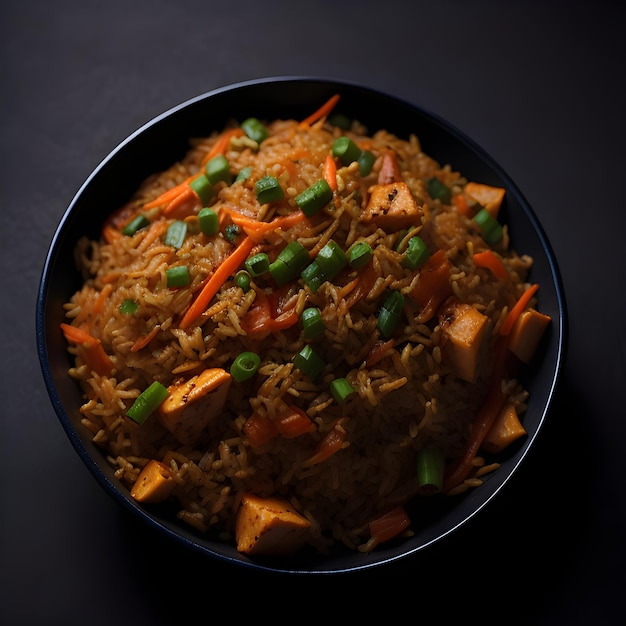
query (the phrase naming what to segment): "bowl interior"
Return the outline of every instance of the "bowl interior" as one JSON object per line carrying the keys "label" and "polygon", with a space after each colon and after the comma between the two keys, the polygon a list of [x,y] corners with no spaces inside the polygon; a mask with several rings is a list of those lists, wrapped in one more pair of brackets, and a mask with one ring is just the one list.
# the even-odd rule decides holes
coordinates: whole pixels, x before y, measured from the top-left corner
{"label": "bowl interior", "polygon": [[[105,158],[79,190],[64,215],[53,238],[42,274],[38,297],[36,328],[39,357],[50,400],[74,448],[98,481],[119,503],[165,534],[211,556],[255,568],[298,573],[328,573],[373,567],[412,554],[439,540],[471,518],[502,488],[525,456],[536,437],[550,407],[565,351],[566,317],[564,296],[556,259],[535,214],[509,176],[478,145],[444,120],[410,103],[360,85],[314,78],[285,77],[244,82],[210,92],[175,107],[142,127]],[[145,177],[172,164],[187,152],[189,138],[209,135],[233,118],[240,120],[253,116],[263,119],[290,118],[303,119],[336,92],[342,96],[336,110],[361,120],[371,133],[384,128],[406,139],[411,132],[418,136],[425,152],[474,180],[508,189],[501,217],[509,226],[513,248],[535,258],[530,280],[540,283],[538,308],[553,320],[534,363],[521,377],[530,394],[528,409],[523,421],[529,436],[507,453],[499,470],[479,488],[459,497],[438,500],[411,538],[383,546],[369,554],[339,552],[329,556],[258,562],[238,553],[234,547],[206,539],[161,510],[148,510],[139,506],[116,479],[101,450],[94,445],[80,423],[81,390],[67,374],[70,360],[59,326],[63,319],[63,305],[80,286],[81,279],[74,265],[73,249],[80,236],[98,237],[104,218],[128,199]]]}

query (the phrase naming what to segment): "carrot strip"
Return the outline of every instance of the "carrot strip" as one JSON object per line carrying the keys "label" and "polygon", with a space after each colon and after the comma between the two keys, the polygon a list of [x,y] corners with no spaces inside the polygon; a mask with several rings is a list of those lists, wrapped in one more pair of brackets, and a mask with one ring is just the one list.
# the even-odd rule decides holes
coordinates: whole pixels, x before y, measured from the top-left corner
{"label": "carrot strip", "polygon": [[297,406],[287,405],[286,409],[276,423],[277,430],[279,431],[280,435],[287,439],[292,439],[304,434],[313,432],[317,429],[315,425],[304,411]]}
{"label": "carrot strip", "polygon": [[304,463],[305,466],[312,466],[320,463],[329,458],[341,449],[346,435],[346,433],[343,429],[335,427],[327,433],[320,441],[316,447],[312,456],[307,459]]}
{"label": "carrot strip", "polygon": [[330,113],[340,99],[340,94],[335,94],[328,100],[318,109],[316,111],[300,122],[300,127],[302,128],[310,126]]}
{"label": "carrot strip", "polygon": [[110,358],[106,353],[102,345],[101,340],[94,337],[81,328],[65,323],[61,323],[60,327],[67,341],[81,347],[80,355],[91,370],[102,376],[109,376],[113,368],[113,364]]}
{"label": "carrot strip", "polygon": [[162,212],[163,215],[168,216],[172,215],[173,213],[177,213],[177,217],[183,217],[192,212],[193,206],[185,207],[184,205],[188,203],[188,201],[194,200],[194,204],[197,199],[197,195],[191,187],[186,186],[173,198],[172,198]]}
{"label": "carrot strip", "polygon": [[120,231],[109,224],[105,224],[102,230],[102,236],[106,243],[110,244],[122,237],[122,233]]}
{"label": "carrot strip", "polygon": [[473,211],[472,207],[470,205],[466,196],[462,194],[458,194],[452,197],[452,201],[455,206],[457,213],[467,216],[471,216]]}
{"label": "carrot strip", "polygon": [[472,259],[476,266],[488,269],[498,278],[502,280],[506,280],[510,277],[507,270],[501,259],[491,250],[487,250],[473,254]]}
{"label": "carrot strip", "polygon": [[532,297],[537,290],[539,285],[536,283],[529,286],[523,293],[515,304],[508,313],[501,326],[500,327],[500,334],[506,336],[510,333],[516,321],[524,310]]}
{"label": "carrot strip", "polygon": [[403,532],[410,524],[410,519],[403,506],[398,506],[380,517],[369,522],[369,528],[372,538],[376,539],[378,543],[389,540]]}
{"label": "carrot strip", "polygon": [[329,153],[326,158],[324,166],[323,176],[328,184],[332,191],[337,191],[337,166],[333,155]]}
{"label": "carrot strip", "polygon": [[130,352],[136,352],[140,350],[146,346],[158,333],[160,329],[160,325],[156,325],[150,332],[136,340],[131,348]]}
{"label": "carrot strip", "polygon": [[227,130],[222,133],[215,143],[203,159],[202,164],[203,166],[214,157],[220,154],[224,154],[228,148],[231,138],[242,136],[245,132],[239,127]]}
{"label": "carrot strip", "polygon": [[272,420],[268,417],[255,412],[245,422],[242,427],[243,432],[246,436],[252,448],[257,448],[266,443],[279,434],[278,430]]}
{"label": "carrot strip", "polygon": [[217,292],[230,275],[245,261],[255,244],[254,240],[247,236],[235,249],[216,269],[186,312],[183,317],[179,325],[181,329],[185,330],[201,315]]}
{"label": "carrot strip", "polygon": [[157,197],[143,205],[143,209],[148,209],[157,207],[170,201],[176,197],[188,184],[192,180],[197,176],[197,174],[189,177],[177,185],[167,190]]}
{"label": "carrot strip", "polygon": [[163,234],[167,231],[168,225],[166,220],[160,219],[152,223],[138,247],[138,251],[144,251],[157,239]]}
{"label": "carrot strip", "polygon": [[285,230],[303,221],[307,217],[302,211],[298,210],[281,217],[276,218],[268,222],[259,221],[229,208],[223,207],[223,211],[229,214],[232,222],[242,227],[248,236],[257,242],[261,241],[266,233],[280,229]]}

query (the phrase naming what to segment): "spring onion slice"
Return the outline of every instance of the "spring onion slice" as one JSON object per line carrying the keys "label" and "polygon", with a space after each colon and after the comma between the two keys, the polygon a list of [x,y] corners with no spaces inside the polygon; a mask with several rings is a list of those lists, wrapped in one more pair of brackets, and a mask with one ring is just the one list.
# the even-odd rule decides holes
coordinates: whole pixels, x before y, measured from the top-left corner
{"label": "spring onion slice", "polygon": [[331,149],[333,156],[338,157],[344,165],[348,165],[354,161],[357,161],[361,155],[361,150],[348,136],[341,136],[333,142]]}
{"label": "spring onion slice", "polygon": [[135,313],[139,306],[137,302],[131,299],[126,299],[120,304],[119,309],[120,313],[133,315]]}
{"label": "spring onion slice", "polygon": [[357,392],[350,384],[346,378],[337,378],[330,382],[330,393],[338,404],[342,404],[352,395]]}
{"label": "spring onion slice", "polygon": [[213,185],[220,181],[224,181],[228,183],[231,181],[230,167],[228,159],[224,155],[220,154],[209,160],[205,166],[205,173],[210,183]]}
{"label": "spring onion slice", "polygon": [[445,204],[449,204],[451,200],[451,193],[450,189],[441,182],[438,178],[432,177],[426,181],[428,192],[432,199],[438,199]]}
{"label": "spring onion slice", "polygon": [[143,424],[156,408],[168,397],[169,393],[166,387],[158,381],[155,381],[139,395],[125,414],[138,424]]}
{"label": "spring onion slice", "polygon": [[402,263],[403,267],[413,270],[418,268],[425,264],[430,256],[430,252],[425,242],[418,236],[414,236],[409,239]]}
{"label": "spring onion slice", "polygon": [[277,178],[267,175],[257,180],[254,187],[255,194],[260,204],[265,204],[277,201],[284,197],[284,192]]}
{"label": "spring onion slice", "polygon": [[361,154],[357,160],[359,165],[359,172],[361,176],[367,176],[371,171],[373,167],[376,157],[371,151],[367,150],[362,150]]}
{"label": "spring onion slice", "polygon": [[316,261],[314,261],[303,269],[300,276],[313,293],[316,293],[321,285],[326,281],[326,279],[319,265]]}
{"label": "spring onion slice", "polygon": [[325,364],[321,358],[310,345],[306,344],[294,358],[294,365],[299,369],[310,379],[314,382],[319,379],[325,368]]}
{"label": "spring onion slice", "polygon": [[371,246],[365,241],[358,241],[352,245],[348,251],[348,260],[349,264],[352,269],[357,269],[367,264],[372,256],[373,252]]}
{"label": "spring onion slice", "polygon": [[187,223],[180,220],[176,220],[170,224],[166,232],[164,241],[165,245],[171,246],[178,250],[183,245],[187,232]]}
{"label": "spring onion slice", "polygon": [[326,180],[320,179],[302,192],[294,199],[298,206],[307,217],[311,217],[332,200],[333,194],[332,190]]}
{"label": "spring onion slice", "polygon": [[445,468],[445,459],[443,453],[439,448],[432,446],[427,446],[418,451],[417,458],[417,474],[421,492],[425,494],[439,493],[442,487]]}
{"label": "spring onion slice", "polygon": [[309,339],[315,338],[324,332],[324,325],[321,314],[320,309],[316,307],[309,307],[304,309],[301,315],[301,319],[304,336]]}
{"label": "spring onion slice", "polygon": [[187,266],[182,265],[168,268],[165,272],[166,276],[166,283],[168,288],[176,288],[188,286],[190,282],[190,275]]}
{"label": "spring onion slice", "polygon": [[207,204],[214,195],[214,190],[207,176],[203,174],[201,174],[191,181],[189,184],[200,200],[203,204]]}
{"label": "spring onion slice", "polygon": [[316,256],[315,261],[319,266],[326,280],[332,281],[335,276],[348,264],[348,259],[341,246],[331,239],[323,247]]}
{"label": "spring onion slice", "polygon": [[230,373],[234,380],[238,382],[242,382],[252,377],[258,370],[260,363],[260,355],[250,351],[245,351],[238,355],[233,362],[230,369]]}
{"label": "spring onion slice", "polygon": [[385,299],[378,313],[377,327],[386,339],[390,338],[400,321],[404,305],[404,297],[398,290],[392,290]]}
{"label": "spring onion slice", "polygon": [[245,270],[239,270],[235,276],[235,284],[245,293],[249,292],[251,285],[251,277],[249,273]]}
{"label": "spring onion slice", "polygon": [[201,232],[206,235],[211,236],[217,234],[219,230],[219,217],[216,211],[208,207],[203,207],[198,213],[198,221]]}
{"label": "spring onion slice", "polygon": [[241,128],[247,136],[258,144],[259,144],[269,136],[269,131],[261,121],[253,116],[244,120],[241,124]]}
{"label": "spring onion slice", "polygon": [[483,208],[477,212],[473,219],[474,221],[480,228],[482,235],[486,242],[492,245],[500,241],[503,234],[503,229],[501,225],[487,210]]}
{"label": "spring onion slice", "polygon": [[247,259],[244,264],[251,277],[256,277],[260,276],[269,270],[269,258],[266,253],[260,252]]}
{"label": "spring onion slice", "polygon": [[139,230],[149,225],[151,223],[145,215],[141,214],[136,217],[132,220],[122,229],[122,233],[127,236],[132,236]]}

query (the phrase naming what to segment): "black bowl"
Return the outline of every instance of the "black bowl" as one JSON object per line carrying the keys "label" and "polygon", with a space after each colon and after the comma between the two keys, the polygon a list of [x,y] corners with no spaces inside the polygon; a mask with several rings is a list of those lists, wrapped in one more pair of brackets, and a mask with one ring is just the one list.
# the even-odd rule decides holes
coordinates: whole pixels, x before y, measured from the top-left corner
{"label": "black bowl", "polygon": [[[44,268],[38,295],[36,325],[39,359],[51,402],[75,450],[103,488],[140,519],[169,537],[209,556],[246,567],[293,573],[330,573],[366,569],[406,557],[442,540],[470,519],[499,493],[525,458],[547,416],[565,356],[566,306],[557,263],[538,219],[515,184],[496,162],[469,138],[441,118],[400,99],[360,85],[316,78],[281,77],[240,83],[203,94],[168,111],[141,127],[105,158],[78,191],[64,215],[53,238]],[[443,164],[449,164],[470,179],[506,188],[507,195],[500,217],[509,225],[513,245],[518,251],[535,257],[530,280],[540,284],[538,309],[554,319],[533,365],[524,374],[523,382],[530,392],[529,405],[523,421],[529,435],[503,458],[501,467],[479,488],[458,497],[441,499],[411,538],[381,546],[369,554],[340,552],[326,557],[307,557],[276,561],[256,561],[238,553],[233,546],[206,539],[172,517],[157,514],[137,504],[115,477],[101,450],[91,442],[90,434],[80,425],[81,390],[67,374],[70,361],[59,326],[64,318],[63,304],[77,289],[82,281],[74,265],[73,249],[80,236],[98,237],[103,221],[114,208],[124,204],[145,177],[172,164],[186,153],[189,138],[210,135],[232,118],[241,120],[253,116],[263,119],[289,118],[303,119],[336,92],[342,96],[337,110],[362,121],[372,133],[382,127],[404,138],[415,132],[426,152]]]}

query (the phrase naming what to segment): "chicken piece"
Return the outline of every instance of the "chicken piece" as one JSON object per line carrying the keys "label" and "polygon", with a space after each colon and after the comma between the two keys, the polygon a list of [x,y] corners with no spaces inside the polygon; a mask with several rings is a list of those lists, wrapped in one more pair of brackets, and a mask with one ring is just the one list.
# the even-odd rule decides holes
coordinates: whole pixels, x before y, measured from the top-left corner
{"label": "chicken piece", "polygon": [[194,444],[209,422],[222,411],[232,381],[231,374],[220,368],[209,368],[188,380],[168,387],[169,396],[158,407],[156,412],[159,422],[166,428],[183,444]]}
{"label": "chicken piece", "polygon": [[516,321],[511,331],[509,339],[509,348],[523,363],[527,364],[531,361],[543,334],[551,320],[550,316],[541,313],[532,308],[523,312]]}
{"label": "chicken piece", "polygon": [[403,182],[394,182],[384,185],[373,185],[369,190],[370,194],[369,201],[361,218],[364,223],[374,223],[379,227],[388,232],[396,231],[413,226],[420,225],[424,214],[423,209],[418,206],[408,186]]}
{"label": "chicken piece", "polygon": [[307,519],[295,511],[289,502],[276,498],[264,498],[248,493],[243,496],[240,508],[237,515],[235,533],[237,544],[237,550],[242,553],[253,555],[285,555],[292,554],[302,546],[306,541],[311,524]]}
{"label": "chicken piece", "polygon": [[165,501],[171,494],[176,484],[169,467],[162,462],[152,459],[143,467],[131,489],[130,494],[136,501],[144,503],[155,503]]}
{"label": "chicken piece", "polygon": [[490,319],[469,304],[459,302],[456,298],[450,297],[444,303],[439,313],[439,320],[442,330],[442,351],[444,360],[455,372],[458,377],[469,382],[474,382],[477,376],[480,361],[490,326]]}
{"label": "chicken piece", "polygon": [[506,403],[496,418],[491,428],[487,434],[481,446],[485,451],[492,453],[498,453],[505,449],[511,443],[526,434],[526,430],[521,423],[514,405],[510,403]]}

